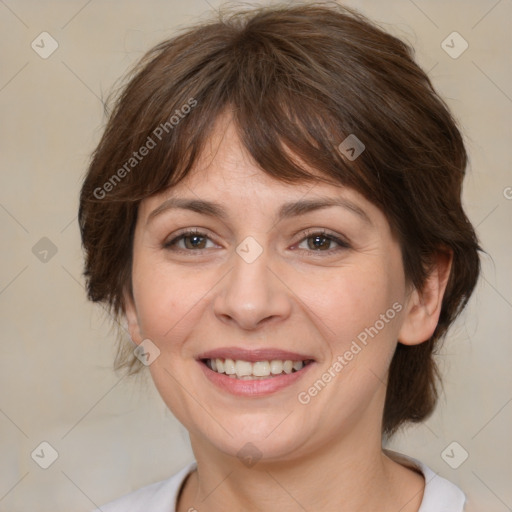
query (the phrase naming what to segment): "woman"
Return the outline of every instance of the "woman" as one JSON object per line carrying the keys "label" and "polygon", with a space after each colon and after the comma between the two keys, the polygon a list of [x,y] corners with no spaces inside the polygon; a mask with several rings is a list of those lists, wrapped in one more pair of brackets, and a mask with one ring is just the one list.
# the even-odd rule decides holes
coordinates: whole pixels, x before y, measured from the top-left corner
{"label": "woman", "polygon": [[464,492],[415,459],[383,449],[382,442],[410,422],[420,422],[429,416],[436,405],[438,373],[432,353],[472,294],[480,271],[477,237],[460,204],[467,157],[460,132],[447,107],[412,57],[412,49],[353,10],[334,5],[298,4],[260,8],[196,26],[152,49],[142,60],[120,96],[93,158],[82,188],[79,213],[89,299],[107,304],[118,320],[126,319],[133,346],[123,342],[116,364],[134,373],[146,365],[164,402],[188,431],[196,461],[168,480],[147,486],[101,507],[101,511],[185,511],[266,510],[435,512],[440,510],[463,511]]}

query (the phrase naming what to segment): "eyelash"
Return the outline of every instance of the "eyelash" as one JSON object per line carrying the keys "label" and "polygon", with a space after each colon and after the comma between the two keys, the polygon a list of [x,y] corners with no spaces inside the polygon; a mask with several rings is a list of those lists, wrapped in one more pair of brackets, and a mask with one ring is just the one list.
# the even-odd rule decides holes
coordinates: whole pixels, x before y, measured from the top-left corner
{"label": "eyelash", "polygon": [[[350,245],[344,240],[322,229],[319,231],[303,231],[302,234],[303,238],[298,242],[299,244],[308,238],[319,237],[324,238],[339,245],[340,247],[324,251],[318,250],[296,249],[300,252],[331,254],[338,251],[350,248]],[[191,249],[174,249],[171,247],[181,240],[193,236],[210,239],[207,234],[198,230],[188,230],[178,235],[171,240],[163,244],[164,249],[185,253],[196,252],[201,252],[207,249],[199,249],[195,250]]]}

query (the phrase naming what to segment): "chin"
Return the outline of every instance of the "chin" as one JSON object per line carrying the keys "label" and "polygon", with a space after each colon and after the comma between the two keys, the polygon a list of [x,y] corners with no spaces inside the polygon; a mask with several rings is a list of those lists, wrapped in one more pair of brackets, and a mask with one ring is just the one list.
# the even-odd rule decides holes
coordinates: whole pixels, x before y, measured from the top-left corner
{"label": "chin", "polygon": [[[278,417],[273,415],[259,419],[254,416],[250,420],[250,425],[247,417],[229,421],[227,429],[232,436],[225,432],[223,428],[217,425],[207,432],[201,431],[197,433],[209,444],[227,455],[238,458],[244,465],[247,458],[251,461],[257,460],[261,462],[282,461],[291,460],[299,456],[303,446],[311,436],[304,432],[298,430],[295,422],[285,425],[287,420],[283,421],[283,416]],[[201,422],[195,424],[205,424]]]}

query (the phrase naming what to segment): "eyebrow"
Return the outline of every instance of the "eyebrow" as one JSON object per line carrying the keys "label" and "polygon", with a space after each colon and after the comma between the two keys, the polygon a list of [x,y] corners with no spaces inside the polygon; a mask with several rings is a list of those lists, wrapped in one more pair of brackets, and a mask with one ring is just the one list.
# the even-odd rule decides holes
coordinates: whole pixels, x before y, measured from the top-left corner
{"label": "eyebrow", "polygon": [[[284,203],[280,208],[277,215],[277,221],[299,216],[314,211],[335,206],[342,207],[358,216],[367,223],[371,225],[373,224],[365,211],[348,199],[343,198],[321,197],[321,198]],[[218,218],[224,221],[228,220],[229,216],[224,207],[218,203],[204,200],[174,197],[166,200],[148,215],[146,225],[157,216],[166,211],[173,209],[183,209]]]}

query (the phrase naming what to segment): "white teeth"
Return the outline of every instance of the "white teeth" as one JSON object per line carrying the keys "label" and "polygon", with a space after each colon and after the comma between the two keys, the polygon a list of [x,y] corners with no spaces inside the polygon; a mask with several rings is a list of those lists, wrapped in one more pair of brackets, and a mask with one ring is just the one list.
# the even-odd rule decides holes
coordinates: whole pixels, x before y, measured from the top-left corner
{"label": "white teeth", "polygon": [[249,362],[241,360],[237,360],[235,364],[236,374],[238,378],[245,376],[249,376],[251,375],[253,371],[252,364]]}
{"label": "white teeth", "polygon": [[270,374],[270,366],[268,361],[261,361],[253,363],[252,375],[262,377],[265,376],[269,376]]}
{"label": "white teeth", "polygon": [[293,368],[295,371],[299,371],[304,366],[302,361],[294,361],[293,364]]}
{"label": "white teeth", "polygon": [[234,375],[236,372],[235,366],[235,362],[231,359],[226,359],[224,363],[224,372],[228,375]]}
{"label": "white teeth", "polygon": [[210,359],[206,360],[207,366],[217,373],[224,373],[230,377],[245,380],[250,380],[284,374],[290,374],[294,371],[299,371],[308,363],[303,361],[282,360],[258,361],[253,363],[245,360],[221,359]]}
{"label": "white teeth", "polygon": [[272,360],[270,363],[270,370],[272,374],[281,374],[283,371],[283,362],[279,360]]}

